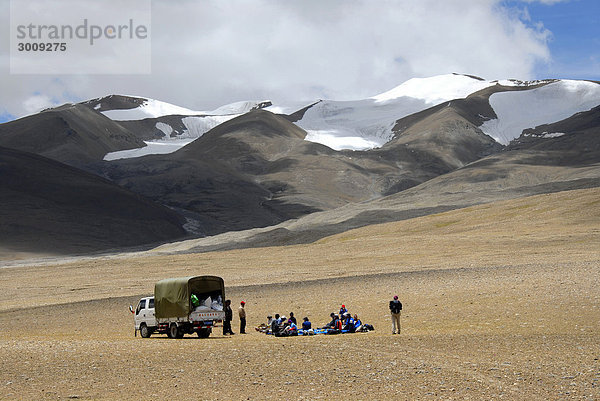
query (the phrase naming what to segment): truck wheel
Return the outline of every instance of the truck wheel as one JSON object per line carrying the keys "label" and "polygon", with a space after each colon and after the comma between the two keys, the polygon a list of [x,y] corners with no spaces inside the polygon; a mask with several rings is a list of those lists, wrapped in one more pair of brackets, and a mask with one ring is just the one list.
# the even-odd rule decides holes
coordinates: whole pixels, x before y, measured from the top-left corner
{"label": "truck wheel", "polygon": [[179,334],[179,330],[176,324],[174,323],[172,323],[169,328],[167,332],[168,337],[171,338],[177,338]]}
{"label": "truck wheel", "polygon": [[148,338],[151,336],[151,332],[146,325],[147,324],[142,324],[139,329],[141,337],[144,338]]}
{"label": "truck wheel", "polygon": [[201,338],[208,338],[210,335],[212,330],[210,329],[212,328],[205,328],[203,329],[199,329],[197,333],[198,337]]}

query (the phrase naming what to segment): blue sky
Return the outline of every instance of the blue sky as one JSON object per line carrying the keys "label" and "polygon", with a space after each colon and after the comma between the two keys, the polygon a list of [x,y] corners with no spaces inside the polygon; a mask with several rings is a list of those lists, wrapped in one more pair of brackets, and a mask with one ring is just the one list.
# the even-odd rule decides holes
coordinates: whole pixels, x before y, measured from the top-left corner
{"label": "blue sky", "polygon": [[550,5],[541,3],[520,4],[521,8],[525,5],[532,22],[541,22],[552,34],[548,41],[548,45],[552,58],[550,63],[536,66],[536,78],[562,78],[600,80],[600,0],[574,0],[572,1],[555,3]]}
{"label": "blue sky", "polygon": [[1,123],[13,120],[14,118],[15,117],[7,113],[2,113],[4,114],[0,114],[0,123]]}
{"label": "blue sky", "polygon": [[[225,104],[243,100],[271,100],[276,104],[307,102],[323,98],[345,100],[369,97],[386,91],[409,79],[456,72],[477,75],[489,80],[510,78],[525,79],[559,78],[600,80],[600,0],[252,0],[152,0],[152,73],[148,75],[79,74],[75,75],[34,75],[10,74],[10,0],[0,0],[0,123],[61,104],[115,94],[126,94],[157,99],[195,110],[211,110]],[[76,0],[76,5],[96,0]]]}

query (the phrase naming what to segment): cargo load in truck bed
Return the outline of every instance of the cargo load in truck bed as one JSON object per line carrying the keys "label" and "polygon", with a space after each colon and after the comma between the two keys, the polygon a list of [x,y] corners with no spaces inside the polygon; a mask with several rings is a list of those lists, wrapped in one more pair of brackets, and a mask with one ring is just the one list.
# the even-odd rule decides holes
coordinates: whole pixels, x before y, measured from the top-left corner
{"label": "cargo load in truck bed", "polygon": [[154,292],[155,296],[155,311],[157,319],[176,318],[188,318],[194,310],[191,299],[193,293],[200,301],[201,305],[200,309],[206,312],[211,312],[209,305],[212,305],[213,311],[219,311],[219,305],[225,298],[224,282],[221,277],[213,276],[195,276],[193,277],[171,278],[162,280],[156,283]]}

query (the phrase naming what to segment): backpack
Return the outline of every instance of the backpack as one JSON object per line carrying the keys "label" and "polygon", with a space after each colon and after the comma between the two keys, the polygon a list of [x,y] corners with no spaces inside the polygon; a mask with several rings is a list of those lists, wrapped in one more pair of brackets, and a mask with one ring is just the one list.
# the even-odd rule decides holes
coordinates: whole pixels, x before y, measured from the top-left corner
{"label": "backpack", "polygon": [[390,309],[392,313],[400,313],[400,312],[402,309],[402,303],[399,301],[390,301]]}

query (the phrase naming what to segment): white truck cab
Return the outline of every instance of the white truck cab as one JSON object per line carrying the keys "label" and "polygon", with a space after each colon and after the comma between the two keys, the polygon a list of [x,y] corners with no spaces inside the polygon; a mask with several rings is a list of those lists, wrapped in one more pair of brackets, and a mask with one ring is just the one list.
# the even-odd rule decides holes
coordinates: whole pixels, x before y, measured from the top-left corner
{"label": "white truck cab", "polygon": [[142,338],[148,338],[157,328],[157,322],[155,316],[155,312],[154,297],[146,297],[139,300],[135,311],[131,310],[134,314],[135,332],[136,336],[138,329]]}

